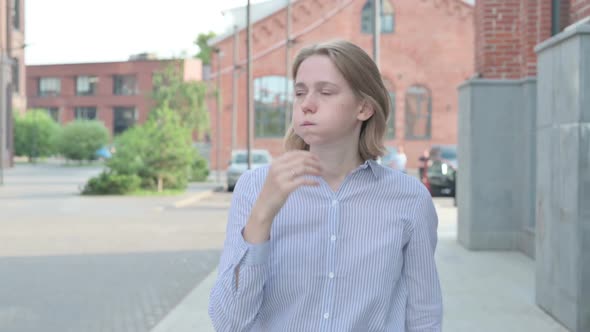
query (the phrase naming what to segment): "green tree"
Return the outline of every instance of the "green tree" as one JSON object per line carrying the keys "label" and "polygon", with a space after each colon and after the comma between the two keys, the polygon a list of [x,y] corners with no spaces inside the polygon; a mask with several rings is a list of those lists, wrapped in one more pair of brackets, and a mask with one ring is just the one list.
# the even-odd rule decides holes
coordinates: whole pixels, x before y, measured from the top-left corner
{"label": "green tree", "polygon": [[45,157],[53,155],[56,151],[57,139],[60,133],[61,127],[49,116],[45,110],[37,109],[27,111],[23,116],[16,115],[14,119],[14,135],[15,155],[28,157],[29,162],[34,162],[37,157]]}
{"label": "green tree", "polygon": [[67,124],[63,129],[59,141],[59,150],[64,157],[71,160],[81,161],[86,160],[92,160],[96,159],[96,151],[108,143],[110,134],[108,130],[101,121],[76,120]]}
{"label": "green tree", "polygon": [[141,126],[134,127],[118,137],[115,143],[117,150],[113,157],[106,163],[110,169],[118,174],[128,175],[137,174],[142,180],[142,189],[157,189],[159,193],[165,189],[182,189],[186,187],[192,171],[191,167],[195,157],[189,128],[184,125],[180,116],[174,111],[168,108],[161,108],[153,111],[153,116]]}
{"label": "green tree", "polygon": [[[172,109],[179,115],[182,122],[191,130],[197,130],[198,133],[203,134],[209,132],[209,117],[206,105],[206,97],[207,87],[203,82],[193,81],[185,81],[183,78],[183,70],[181,62],[174,62],[160,71],[156,72],[153,79],[154,90],[152,94],[152,98],[155,104],[155,109]],[[155,113],[151,112],[149,117],[153,117]]]}
{"label": "green tree", "polygon": [[185,126],[181,117],[174,111],[168,108],[162,108],[155,110],[153,119],[144,126],[150,139],[150,148],[151,152],[145,156],[145,162],[149,173],[153,174],[156,181],[158,193],[163,190],[166,182],[174,185],[168,187],[185,187],[188,181],[190,175],[193,158],[193,150],[190,129]]}
{"label": "green tree", "polygon": [[200,33],[194,43],[196,45],[199,47],[199,51],[195,57],[201,59],[203,65],[210,65],[211,59],[212,47],[208,45],[209,40],[215,37],[215,32],[209,32],[207,33]]}

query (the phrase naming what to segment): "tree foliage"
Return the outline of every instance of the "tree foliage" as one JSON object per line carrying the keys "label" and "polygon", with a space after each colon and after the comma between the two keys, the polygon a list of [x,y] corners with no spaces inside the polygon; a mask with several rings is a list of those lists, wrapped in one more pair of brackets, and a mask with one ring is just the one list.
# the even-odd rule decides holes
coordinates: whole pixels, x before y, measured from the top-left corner
{"label": "tree foliage", "polygon": [[200,33],[194,43],[196,45],[199,47],[199,51],[195,57],[201,59],[203,65],[210,65],[211,59],[212,47],[208,45],[209,40],[215,37],[215,32],[210,32],[206,33]]}
{"label": "tree foliage", "polygon": [[[182,64],[178,62],[174,62],[155,74],[153,80],[154,90],[152,96],[155,105],[154,109],[169,109],[173,110],[179,115],[182,122],[189,128],[203,134],[209,132],[209,117],[206,105],[206,97],[207,87],[203,82],[193,81],[185,81],[183,77],[183,71]],[[149,116],[154,116],[156,112],[151,112]]]}
{"label": "tree foliage", "polygon": [[49,116],[45,110],[37,109],[32,109],[21,116],[17,113],[14,119],[14,136],[15,154],[18,156],[26,156],[31,162],[40,157],[47,157],[57,153],[57,140],[60,133],[61,127]]}
{"label": "tree foliage", "polygon": [[63,129],[59,139],[59,152],[67,159],[79,161],[88,160],[88,161],[96,159],[96,151],[107,144],[109,141],[110,135],[108,130],[101,121],[93,120],[77,120],[67,124]]}

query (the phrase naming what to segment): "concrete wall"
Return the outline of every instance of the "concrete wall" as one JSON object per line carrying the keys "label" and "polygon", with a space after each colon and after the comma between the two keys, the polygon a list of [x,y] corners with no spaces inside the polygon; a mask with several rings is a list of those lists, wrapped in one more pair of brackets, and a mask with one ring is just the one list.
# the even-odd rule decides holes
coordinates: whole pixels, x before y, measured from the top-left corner
{"label": "concrete wall", "polygon": [[533,256],[534,235],[533,231],[534,219],[534,160],[536,89],[536,82],[533,78],[522,80],[495,80],[473,79],[459,87],[459,124],[458,154],[460,169],[458,176],[458,239],[466,248],[478,250],[521,250]]}
{"label": "concrete wall", "polygon": [[537,50],[539,59],[538,68],[537,156],[536,219],[537,224],[536,255],[536,295],[538,304],[572,331],[590,331],[590,25],[582,25],[572,30],[565,32],[538,46]]}

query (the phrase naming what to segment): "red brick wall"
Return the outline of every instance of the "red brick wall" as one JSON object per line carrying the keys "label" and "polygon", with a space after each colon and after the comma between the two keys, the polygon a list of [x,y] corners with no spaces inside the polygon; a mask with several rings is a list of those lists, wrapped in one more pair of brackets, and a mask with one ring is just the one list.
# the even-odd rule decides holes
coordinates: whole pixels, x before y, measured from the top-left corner
{"label": "red brick wall", "polygon": [[[396,139],[386,142],[391,146],[401,144],[405,145],[410,167],[416,167],[419,155],[432,144],[457,143],[457,97],[456,87],[473,74],[473,8],[459,0],[393,0],[396,21],[394,34],[382,34],[380,63],[383,76],[393,84],[396,94]],[[372,35],[361,34],[361,12],[366,0],[299,0],[292,5],[293,23],[292,31],[297,40],[291,52],[292,58],[299,49],[310,44],[337,38],[349,39],[372,54]],[[270,75],[285,75],[285,10],[282,10],[253,25],[254,78]],[[220,166],[224,168],[231,153],[232,73],[233,35],[215,44],[224,52],[221,67],[223,100],[221,142],[216,142],[216,111],[214,102],[210,102],[212,135],[212,167],[216,169],[215,152],[218,145],[222,148]],[[404,96],[407,89],[414,84],[424,84],[432,93],[433,102],[431,140],[405,140]],[[246,148],[246,74],[245,69],[240,76],[238,92],[238,148]],[[253,147],[269,149],[276,156],[283,152],[282,138],[255,138]],[[244,64],[246,57],[245,31],[241,31],[239,46],[240,63]],[[213,79],[216,80],[217,66],[215,57],[212,64]]]}
{"label": "red brick wall", "polygon": [[[483,78],[498,79],[518,79],[524,77],[536,75],[536,65],[537,61],[534,47],[541,42],[551,37],[552,1],[522,0],[477,0],[476,4],[475,13],[476,50],[475,69]],[[569,25],[585,17],[590,16],[590,0],[562,0],[560,6],[560,28],[563,29]]]}
{"label": "red brick wall", "polygon": [[569,9],[569,16],[570,14],[569,20],[572,24],[586,17],[590,16],[590,0],[570,0]]}

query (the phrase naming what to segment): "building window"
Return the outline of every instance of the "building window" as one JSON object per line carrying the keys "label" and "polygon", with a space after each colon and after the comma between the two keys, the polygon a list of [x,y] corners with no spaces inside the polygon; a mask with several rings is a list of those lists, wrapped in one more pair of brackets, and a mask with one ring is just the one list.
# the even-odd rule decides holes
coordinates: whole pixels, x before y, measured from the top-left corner
{"label": "building window", "polygon": [[59,96],[61,92],[61,82],[59,78],[53,78],[45,77],[43,78],[39,78],[38,85],[38,95],[42,97],[49,96]]}
{"label": "building window", "polygon": [[96,120],[97,110],[96,112],[96,107],[76,107],[74,111],[75,113],[75,119],[78,120]]}
{"label": "building window", "polygon": [[395,139],[396,133],[395,123],[396,117],[396,98],[395,89],[392,83],[389,80],[385,79],[383,81],[385,86],[389,93],[390,108],[390,112],[386,130],[386,139]]}
{"label": "building window", "polygon": [[265,76],[254,80],[255,127],[255,131],[256,137],[283,137],[285,133],[289,115],[289,111],[292,107],[292,94],[293,88],[292,81],[283,76]]}
{"label": "building window", "polygon": [[395,139],[396,135],[395,120],[396,112],[396,97],[395,92],[391,91],[389,91],[390,105],[390,113],[387,125],[386,138],[387,139]]}
{"label": "building window", "polygon": [[137,114],[134,107],[114,107],[113,110],[113,116],[114,120],[113,125],[113,131],[115,135],[122,133],[135,124],[137,119]]}
{"label": "building window", "polygon": [[[394,33],[395,29],[395,12],[393,7],[389,1],[380,0],[381,2],[381,33]],[[373,34],[373,2],[376,0],[367,0],[362,10],[361,19],[361,25],[362,33],[369,34]]]}
{"label": "building window", "polygon": [[44,109],[47,113],[55,122],[60,123],[59,114],[59,108],[57,107],[45,107]]}
{"label": "building window", "polygon": [[87,96],[94,95],[96,91],[96,85],[98,80],[97,77],[93,76],[78,76],[76,80],[76,95],[85,96]]}
{"label": "building window", "polygon": [[11,18],[14,29],[20,30],[20,15],[21,11],[20,6],[21,8],[20,0],[12,0],[12,16]]}
{"label": "building window", "polygon": [[431,124],[432,102],[429,90],[422,86],[411,86],[406,93],[405,110],[405,119],[406,129],[405,136],[409,139],[429,139],[431,136]]}
{"label": "building window", "polygon": [[113,95],[133,95],[137,94],[137,77],[134,75],[113,75]]}
{"label": "building window", "polygon": [[20,70],[19,72],[20,65],[19,61],[16,57],[12,59],[11,69],[12,79],[13,93],[19,93],[20,91]]}

